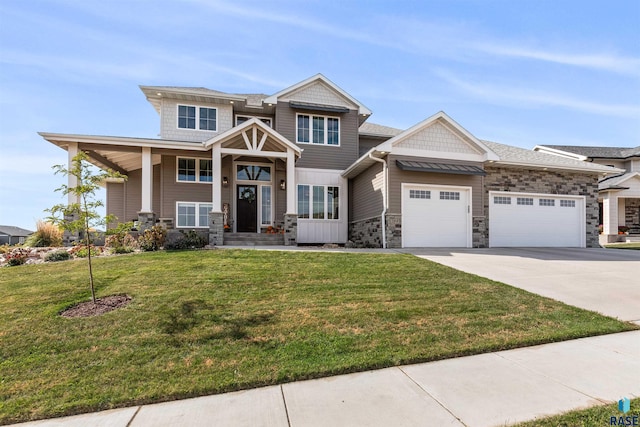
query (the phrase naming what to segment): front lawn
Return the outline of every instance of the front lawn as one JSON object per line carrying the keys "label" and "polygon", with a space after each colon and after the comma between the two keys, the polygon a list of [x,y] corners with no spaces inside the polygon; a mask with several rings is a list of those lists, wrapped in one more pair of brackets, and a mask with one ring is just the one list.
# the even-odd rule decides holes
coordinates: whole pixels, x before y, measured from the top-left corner
{"label": "front lawn", "polygon": [[126,293],[134,299],[126,307],[98,317],[66,319],[57,314],[64,308],[89,298],[86,264],[83,260],[3,268],[0,274],[0,424],[201,395],[402,364],[432,360],[633,329],[631,325],[408,255],[215,250],[207,251],[143,253],[93,260],[98,296]]}
{"label": "front lawn", "polygon": [[[522,423],[516,425],[516,427],[599,427],[615,425],[622,426],[631,426],[640,424],[640,398],[630,400],[630,411],[625,414],[619,411],[617,403],[592,407],[587,409],[568,412],[564,414]],[[635,425],[633,416],[635,418]]]}
{"label": "front lawn", "polygon": [[636,242],[637,243],[616,243],[605,245],[606,248],[613,249],[625,249],[640,250],[640,243]]}

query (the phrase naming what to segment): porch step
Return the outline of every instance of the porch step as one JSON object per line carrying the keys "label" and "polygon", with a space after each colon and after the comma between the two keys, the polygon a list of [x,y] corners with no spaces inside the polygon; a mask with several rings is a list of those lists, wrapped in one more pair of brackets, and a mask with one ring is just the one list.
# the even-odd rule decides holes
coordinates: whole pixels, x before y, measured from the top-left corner
{"label": "porch step", "polygon": [[224,234],[223,246],[275,246],[284,245],[284,236],[280,234],[252,233],[232,233],[228,232]]}
{"label": "porch step", "polygon": [[640,234],[632,234],[624,236],[624,241],[628,243],[633,243],[640,242]]}

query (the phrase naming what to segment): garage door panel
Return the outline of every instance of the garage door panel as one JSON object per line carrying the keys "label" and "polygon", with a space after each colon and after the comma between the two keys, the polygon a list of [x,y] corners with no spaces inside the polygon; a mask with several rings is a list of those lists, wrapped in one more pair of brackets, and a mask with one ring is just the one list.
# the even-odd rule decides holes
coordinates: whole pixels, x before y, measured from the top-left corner
{"label": "garage door panel", "polygon": [[468,213],[470,198],[468,189],[416,185],[404,187],[402,197],[402,238],[404,247],[467,247],[469,239],[469,217]]}
{"label": "garage door panel", "polygon": [[569,196],[516,194],[502,193],[491,193],[489,213],[489,229],[490,247],[515,247],[520,246],[527,247],[584,247],[583,239],[584,233],[584,199]]}

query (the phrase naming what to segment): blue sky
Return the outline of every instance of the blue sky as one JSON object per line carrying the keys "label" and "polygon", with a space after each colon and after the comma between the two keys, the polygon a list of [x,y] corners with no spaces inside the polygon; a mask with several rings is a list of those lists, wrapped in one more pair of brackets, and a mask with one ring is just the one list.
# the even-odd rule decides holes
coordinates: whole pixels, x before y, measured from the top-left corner
{"label": "blue sky", "polygon": [[0,223],[34,229],[35,220],[46,217],[42,210],[64,200],[55,190],[64,180],[52,174],[51,165],[66,162],[66,152],[41,139],[37,131],[123,136],[158,137],[160,119],[137,85],[200,86],[233,93],[273,93],[320,72],[374,111],[369,121],[404,129],[442,110],[477,137],[526,148],[541,144],[636,146],[640,144],[640,0],[546,0],[314,1],[115,0],[89,1],[0,0]]}

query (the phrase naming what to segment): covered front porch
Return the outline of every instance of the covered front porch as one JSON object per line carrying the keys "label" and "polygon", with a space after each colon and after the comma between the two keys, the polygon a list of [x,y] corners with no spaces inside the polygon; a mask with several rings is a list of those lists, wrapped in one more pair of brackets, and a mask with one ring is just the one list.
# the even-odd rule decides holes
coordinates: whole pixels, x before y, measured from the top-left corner
{"label": "covered front porch", "polygon": [[599,200],[602,225],[601,243],[622,242],[626,241],[631,242],[640,241],[640,172],[633,172],[607,180],[601,182]]}

